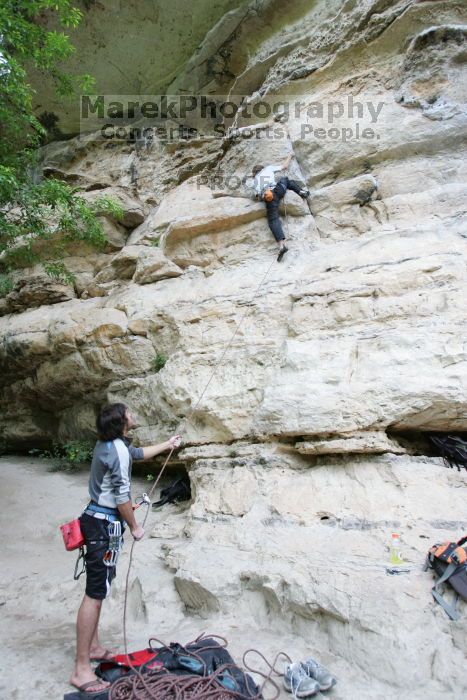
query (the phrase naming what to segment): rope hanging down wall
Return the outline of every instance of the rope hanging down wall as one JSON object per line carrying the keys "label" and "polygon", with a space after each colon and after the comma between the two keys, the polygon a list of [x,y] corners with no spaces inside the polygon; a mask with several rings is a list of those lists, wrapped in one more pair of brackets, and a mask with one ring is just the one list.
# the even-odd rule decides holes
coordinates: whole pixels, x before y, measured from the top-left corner
{"label": "rope hanging down wall", "polygon": [[[207,391],[215,375],[217,370],[230,348],[238,332],[242,325],[248,311],[248,303],[219,359],[216,363],[201,393],[196,402],[187,415],[182,419],[176,432],[181,435],[183,434],[183,427],[190,422],[190,418],[196,411]],[[123,634],[125,655],[128,654],[127,625],[127,616],[129,585],[129,580],[133,562],[134,549],[137,541],[133,540],[130,548],[129,559],[125,583],[123,619]],[[172,448],[169,452],[155,481],[148,494],[148,498],[149,502],[163,474],[175,448]],[[266,280],[276,260],[273,258],[250,299],[250,304],[257,296],[259,291]],[[146,686],[146,682],[137,668],[132,666],[130,660],[130,666],[135,673],[139,676],[151,699],[160,700],[160,693],[150,694],[153,692]],[[146,507],[145,515],[141,524],[144,529],[149,513],[149,507]],[[287,208],[286,211],[287,231],[288,225]],[[136,694],[132,696],[136,699],[139,696]]]}

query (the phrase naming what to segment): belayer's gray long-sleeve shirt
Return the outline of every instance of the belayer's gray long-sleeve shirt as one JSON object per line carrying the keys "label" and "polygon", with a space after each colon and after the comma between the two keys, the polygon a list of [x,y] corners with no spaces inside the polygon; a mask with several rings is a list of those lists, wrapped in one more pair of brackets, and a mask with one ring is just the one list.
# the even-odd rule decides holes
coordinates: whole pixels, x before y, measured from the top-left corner
{"label": "belayer's gray long-sleeve shirt", "polygon": [[89,483],[89,490],[90,498],[99,505],[111,508],[131,500],[131,474],[132,460],[143,460],[143,448],[136,448],[129,444],[123,439],[118,438],[112,441],[97,441],[93,453]]}

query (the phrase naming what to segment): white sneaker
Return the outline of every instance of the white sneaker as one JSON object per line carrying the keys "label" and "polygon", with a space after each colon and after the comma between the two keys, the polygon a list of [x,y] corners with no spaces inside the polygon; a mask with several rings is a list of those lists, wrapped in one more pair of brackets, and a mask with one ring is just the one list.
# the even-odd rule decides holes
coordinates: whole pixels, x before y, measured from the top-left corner
{"label": "white sneaker", "polygon": [[329,689],[336,684],[337,680],[325,667],[312,658],[310,657],[300,663],[307,676],[317,681],[321,691]]}
{"label": "white sneaker", "polygon": [[320,691],[320,683],[314,679],[309,677],[305,670],[300,663],[293,663],[286,666],[284,674],[283,683],[286,690],[292,693],[295,698],[305,698],[315,695]]}

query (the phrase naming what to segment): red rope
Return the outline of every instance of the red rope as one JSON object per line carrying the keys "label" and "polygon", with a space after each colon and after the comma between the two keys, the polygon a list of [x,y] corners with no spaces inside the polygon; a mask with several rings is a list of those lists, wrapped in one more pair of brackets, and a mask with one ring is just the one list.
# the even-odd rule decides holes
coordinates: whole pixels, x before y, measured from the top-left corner
{"label": "red rope", "polygon": [[[233,664],[225,664],[216,669],[213,673],[202,676],[198,675],[176,675],[167,670],[142,672],[138,669],[131,666],[130,659],[128,665],[135,671],[134,675],[122,677],[113,683],[109,689],[109,700],[246,700],[259,700],[264,697],[264,689],[268,683],[274,688],[274,694],[267,700],[277,700],[280,694],[280,688],[271,676],[283,676],[282,672],[275,669],[280,656],[290,662],[290,658],[285,652],[279,652],[271,664],[261,652],[255,649],[248,649],[243,656],[243,663],[250,672],[257,674],[264,679],[260,688],[252,687],[252,680],[243,669]],[[201,656],[188,647],[204,639],[220,640],[220,644],[202,647],[202,651],[227,647],[227,642],[224,637],[203,634],[185,646],[179,645],[179,649],[200,661],[206,672],[206,665]],[[231,669],[243,675],[244,684],[248,690],[248,695],[224,687],[218,678]],[[269,669],[267,674],[246,664],[247,654],[256,653],[264,662]],[[158,651],[162,648],[171,649],[165,644],[153,636],[149,641],[149,648],[154,651]],[[153,641],[160,643],[161,647],[153,647]]]}

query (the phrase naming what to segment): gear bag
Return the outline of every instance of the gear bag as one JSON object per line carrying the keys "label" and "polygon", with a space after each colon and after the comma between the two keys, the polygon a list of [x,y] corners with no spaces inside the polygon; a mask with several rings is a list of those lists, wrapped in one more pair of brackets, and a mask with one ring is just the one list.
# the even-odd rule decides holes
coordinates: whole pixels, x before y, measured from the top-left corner
{"label": "gear bag", "polygon": [[451,435],[430,435],[430,440],[437,449],[439,453],[443,458],[446,464],[451,468],[456,467],[460,471],[461,467],[467,470],[467,441],[459,436]]}
{"label": "gear bag", "polygon": [[75,519],[65,524],[60,526],[60,528],[63,538],[66,550],[71,551],[78,549],[84,546],[85,540],[81,530],[80,519]]}
{"label": "gear bag", "polygon": [[[432,594],[434,598],[443,608],[448,616],[453,620],[458,620],[460,615],[457,609],[458,598],[467,601],[467,536],[465,536],[457,542],[446,542],[432,546],[428,553],[425,566],[425,570],[431,567],[439,578],[432,589]],[[449,584],[454,590],[454,602],[450,605],[440,592],[440,586],[445,583]]]}
{"label": "gear bag", "polygon": [[191,492],[190,483],[187,478],[180,478],[173,483],[172,485],[161,490],[160,495],[160,500],[152,504],[153,509],[161,507],[167,503],[173,503],[188,500],[191,498]]}

